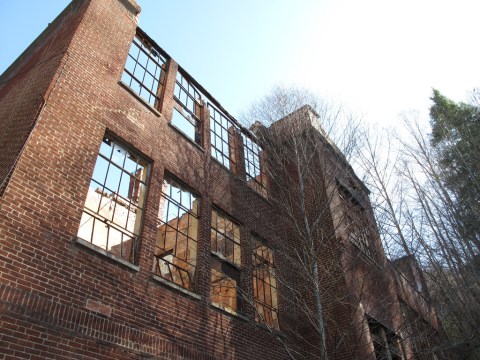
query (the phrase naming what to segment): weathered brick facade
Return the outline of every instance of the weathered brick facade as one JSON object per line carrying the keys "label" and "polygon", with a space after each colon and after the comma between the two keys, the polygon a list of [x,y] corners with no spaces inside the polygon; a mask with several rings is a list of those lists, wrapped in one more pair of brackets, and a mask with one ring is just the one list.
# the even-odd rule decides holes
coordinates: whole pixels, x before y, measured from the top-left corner
{"label": "weathered brick facade", "polygon": [[[302,272],[293,271],[287,260],[295,251],[280,256],[283,245],[298,242],[293,224],[286,223],[275,197],[282,192],[263,168],[270,163],[268,151],[258,151],[255,135],[238,124],[195,80],[136,26],[140,7],[132,0],[74,0],[0,78],[0,352],[6,358],[150,359],[277,359],[318,357],[318,333],[289,295],[289,288],[300,288],[308,309],[316,301],[303,286]],[[400,299],[423,317],[423,310],[414,307],[408,286],[399,289],[382,249],[366,189],[334,145],[308,119],[315,115],[307,106],[264,131],[273,133],[302,119],[302,126],[315,132],[321,154],[314,166],[323,185],[306,187],[305,198],[309,215],[321,211],[322,241],[317,259],[322,265],[319,279],[326,330],[326,348],[330,359],[375,358],[368,322],[370,317],[403,340],[405,324]],[[125,81],[125,66],[134,36],[157,59],[165,59],[152,99]],[[255,294],[260,287],[272,286],[272,269],[278,272],[278,300],[262,298],[262,325],[255,321]],[[348,225],[347,214],[357,217],[352,207],[359,207],[368,224],[368,248]],[[196,201],[168,198],[166,177],[183,196],[195,196]],[[181,86],[196,88],[200,95],[182,102]],[[277,256],[263,276],[257,269],[272,260],[266,248],[276,251]],[[169,219],[165,203],[178,203],[176,220]],[[102,183],[98,174],[108,168],[120,172],[119,179],[105,175]],[[414,358],[411,342],[402,341],[406,358]],[[435,315],[425,321],[438,332]],[[136,164],[136,171],[126,171],[128,161]],[[119,153],[126,165],[114,164]],[[264,240],[268,246],[258,247],[256,238]],[[215,123],[215,113],[221,113],[220,125]],[[212,143],[220,150],[213,159]],[[180,73],[188,85],[178,85]],[[111,183],[119,184],[115,191],[107,190]],[[92,210],[96,200],[102,209]],[[122,199],[122,187],[129,190]]]}

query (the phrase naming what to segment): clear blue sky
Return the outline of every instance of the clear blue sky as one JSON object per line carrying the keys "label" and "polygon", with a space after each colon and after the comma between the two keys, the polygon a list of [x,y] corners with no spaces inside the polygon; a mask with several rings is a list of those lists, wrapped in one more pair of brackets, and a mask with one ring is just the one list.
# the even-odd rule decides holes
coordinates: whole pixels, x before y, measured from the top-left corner
{"label": "clear blue sky", "polygon": [[[235,116],[256,98],[263,95],[275,84],[295,84],[306,87],[320,95],[343,103],[356,112],[363,113],[366,120],[381,124],[394,123],[399,112],[414,109],[426,112],[432,86],[456,100],[465,100],[473,87],[480,86],[480,48],[478,44],[478,18],[480,3],[475,0],[362,0],[251,0],[237,1],[215,0],[203,1],[191,0],[162,1],[158,0],[137,0],[142,9],[138,24]],[[1,74],[70,1],[64,0],[37,1],[33,0],[5,1],[0,4],[0,72]]]}

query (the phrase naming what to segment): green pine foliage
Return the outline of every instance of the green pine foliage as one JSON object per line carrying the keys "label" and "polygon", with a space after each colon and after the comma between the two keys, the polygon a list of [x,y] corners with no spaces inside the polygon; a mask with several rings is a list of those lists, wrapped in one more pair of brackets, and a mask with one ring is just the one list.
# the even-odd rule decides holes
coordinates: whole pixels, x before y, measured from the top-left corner
{"label": "green pine foliage", "polygon": [[432,98],[433,104],[430,109],[431,124],[432,128],[431,143],[437,153],[443,181],[452,194],[456,206],[461,235],[469,243],[476,248],[476,252],[480,252],[480,108],[473,104],[457,103],[442,95],[438,90],[434,90]]}

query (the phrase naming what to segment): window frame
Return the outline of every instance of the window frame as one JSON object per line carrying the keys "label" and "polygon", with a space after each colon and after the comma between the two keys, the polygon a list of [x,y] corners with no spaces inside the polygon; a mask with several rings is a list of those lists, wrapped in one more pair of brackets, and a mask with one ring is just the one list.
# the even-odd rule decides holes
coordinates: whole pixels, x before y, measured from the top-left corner
{"label": "window frame", "polygon": [[264,159],[265,154],[263,149],[251,135],[243,133],[242,138],[244,153],[244,160],[246,181],[249,186],[264,198],[268,198],[268,178],[266,170],[265,157]]}
{"label": "window frame", "polygon": [[[82,210],[82,215],[77,233],[77,237],[93,248],[108,255],[134,265],[138,264],[138,251],[142,234],[145,209],[145,204],[147,200],[151,167],[152,161],[119,137],[106,130],[98,151],[94,168],[90,177],[89,186]],[[127,161],[127,156],[136,158],[136,169],[134,173],[130,173],[125,166]],[[110,237],[112,231],[120,232],[120,243],[109,247],[109,242],[114,236]],[[126,173],[129,178],[127,196],[120,191],[120,187],[126,188],[122,178]],[[115,162],[113,158],[116,149],[124,158],[122,165]],[[83,236],[88,232],[82,227],[92,220],[90,236]],[[117,206],[125,207],[127,212],[126,219],[123,219],[122,208],[117,214]],[[104,144],[111,146],[109,157],[103,153]],[[134,219],[133,230],[128,229],[131,214],[135,214]],[[106,239],[99,239],[104,236],[101,226],[97,229],[97,223],[101,223],[106,229]],[[109,177],[111,168],[120,174],[119,179],[115,176]],[[110,202],[108,211],[114,208],[107,218],[105,207]],[[112,183],[118,183],[115,192],[107,182]],[[131,240],[131,248],[124,250],[125,243]],[[97,177],[104,171],[103,182]],[[119,218],[126,224],[122,227],[118,222]],[[142,169],[141,176],[143,180],[138,177],[138,171]],[[100,240],[106,241],[102,247]],[[96,184],[97,188],[93,189],[92,184]],[[96,210],[92,209],[97,202]],[[140,196],[137,202],[133,200]],[[124,235],[129,239],[123,240]],[[138,219],[137,212],[141,212]],[[101,169],[106,165],[106,170]],[[94,198],[100,196],[98,200]],[[143,163],[142,167],[138,166]]]}
{"label": "window frame", "polygon": [[[165,172],[162,184],[162,191],[160,196],[159,213],[157,219],[157,229],[156,242],[154,256],[154,274],[165,280],[190,291],[195,291],[196,287],[198,252],[198,241],[200,222],[200,214],[201,198],[196,191],[173,175],[169,172]],[[172,219],[166,222],[160,218],[160,211],[164,210],[167,217],[169,216],[169,211],[171,205],[177,208],[177,214],[183,213]],[[185,247],[185,255],[183,259],[179,256],[178,252],[179,236],[186,238]],[[175,245],[170,249],[166,249],[166,244],[168,229],[171,229],[170,234],[175,233]],[[188,192],[192,208],[188,209],[182,202],[183,192]],[[183,232],[179,230],[180,220],[185,215],[187,215],[187,231]],[[176,184],[180,192],[180,202],[174,198],[171,192],[174,187],[172,184]],[[165,226],[164,248],[163,249],[158,245],[161,236],[160,227]],[[187,268],[193,267],[193,276],[189,271],[184,269],[177,264],[173,263],[174,259],[186,264]],[[193,262],[189,260],[188,250],[194,242],[195,253],[191,255]],[[195,234],[190,234],[190,229],[191,219],[196,222]],[[162,268],[161,261],[167,267],[170,277],[166,277],[162,272]],[[176,269],[181,283],[176,281],[171,269],[170,265]],[[188,281],[185,285],[184,277],[180,274],[183,270],[186,274]],[[165,193],[166,183],[169,187],[169,194]],[[165,259],[166,256],[172,256],[172,261]],[[176,221],[176,227],[170,224],[171,221]],[[196,200],[196,209],[193,209]]]}
{"label": "window frame", "polygon": [[[279,330],[279,315],[278,292],[278,283],[275,277],[276,270],[275,259],[275,252],[272,248],[268,246],[268,242],[256,235],[252,234],[252,238],[254,246],[252,254],[253,276],[253,296],[255,317],[255,321],[265,325],[274,330]],[[269,280],[266,281],[259,276],[259,272],[257,270],[257,265],[265,267]],[[258,247],[265,247],[268,254],[268,259],[264,256],[265,252],[262,250],[261,256],[257,252]],[[259,289],[259,282],[262,282],[263,294],[263,301],[258,293]],[[259,307],[261,308],[264,315],[267,311],[267,316],[260,314]],[[267,304],[267,299],[270,298],[271,304]],[[266,293],[266,289],[269,289],[269,297]],[[272,277],[274,281],[272,284]]]}
{"label": "window frame", "polygon": [[[179,67],[176,74],[174,93],[174,107],[172,117],[170,124],[177,129],[189,139],[198,145],[202,147],[203,135],[203,124],[201,115],[205,102],[205,97],[198,89],[196,85],[189,75]],[[190,126],[194,127],[192,130],[193,134],[189,134],[185,127],[189,127]]]}
{"label": "window frame", "polygon": [[366,212],[366,210],[361,204],[359,200],[354,196],[350,190],[337,179],[337,187],[339,196],[343,203],[344,207],[344,215],[349,241],[364,254],[374,262],[376,263],[376,252],[374,248],[374,244],[371,243],[372,236],[371,223]]}
{"label": "window frame", "polygon": [[[210,231],[211,257],[212,266],[210,272],[210,300],[213,305],[233,314],[241,314],[243,310],[242,292],[241,288],[242,278],[241,263],[242,265],[241,240],[241,225],[225,212],[217,207],[213,205],[211,214]],[[232,226],[232,231],[235,235],[234,225],[237,229],[238,233],[238,243],[232,238],[225,239],[225,252],[227,252],[227,241],[234,241],[232,257],[233,261],[229,259],[227,254],[218,252],[218,242],[215,251],[212,244],[215,232],[215,241],[218,241],[218,234],[222,234],[224,238],[227,226],[224,226],[224,233],[220,232],[214,225],[214,218],[217,226],[219,215],[225,219],[224,222],[229,221]],[[228,305],[229,301],[214,301],[213,298],[221,292],[221,287],[218,293],[214,295],[214,272],[220,273],[227,282],[234,282],[235,293],[234,297],[230,297],[235,304],[234,307]],[[238,261],[235,261],[235,244],[237,244],[239,252],[238,257]],[[228,286],[226,288],[232,288]]]}
{"label": "window frame", "polygon": [[374,349],[374,355],[377,360],[405,360],[403,345],[402,347],[401,337],[373,318],[367,315],[367,320],[371,342]]}
{"label": "window frame", "polygon": [[[163,96],[167,71],[168,57],[163,51],[155,46],[150,42],[138,27],[137,31],[131,43],[130,48],[125,63],[121,79],[123,83],[150,106],[157,110],[159,109]],[[150,88],[146,84],[145,78],[148,74],[153,80]],[[139,73],[143,75],[141,80],[136,76],[137,66],[140,67]],[[151,60],[156,71],[152,74],[149,64]],[[145,64],[138,59],[147,57]],[[128,68],[130,63],[133,63],[133,69]],[[134,82],[137,86],[131,86]],[[133,55],[139,50],[136,56]],[[146,92],[148,96],[144,96]]]}
{"label": "window frame", "polygon": [[208,102],[207,104],[210,114],[210,138],[211,156],[225,167],[235,174],[237,170],[237,160],[236,137],[236,133],[239,128],[231,118],[212,103]]}

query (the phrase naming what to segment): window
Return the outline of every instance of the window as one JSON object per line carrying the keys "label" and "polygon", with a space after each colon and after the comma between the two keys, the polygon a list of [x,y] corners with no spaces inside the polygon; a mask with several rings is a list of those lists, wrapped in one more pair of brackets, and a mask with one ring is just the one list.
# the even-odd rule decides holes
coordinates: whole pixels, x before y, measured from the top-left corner
{"label": "window", "polygon": [[244,149],[245,162],[246,174],[246,178],[248,185],[260,194],[265,197],[267,197],[267,178],[264,167],[264,162],[262,150],[260,146],[253,140],[247,136],[243,135]]}
{"label": "window", "polygon": [[274,256],[273,251],[269,248],[258,238],[254,238],[253,267],[253,292],[255,307],[255,320],[268,326],[273,329],[279,329],[278,318],[278,308],[277,285],[275,270]]}
{"label": "window", "polygon": [[133,263],[135,262],[144,204],[147,187],[146,182],[148,170],[148,164],[146,160],[114,137],[106,134],[101,145],[90,184],[77,236],[120,258]]}
{"label": "window", "polygon": [[131,45],[125,66],[124,72],[121,80],[153,107],[157,107],[161,97],[161,92],[163,88],[166,68],[166,59],[155,49],[146,40],[142,39],[139,33],[137,33]]}
{"label": "window", "polygon": [[215,255],[211,272],[211,302],[227,311],[234,312],[241,312],[241,302],[239,289],[240,281],[241,249],[240,242],[240,226],[225,214],[219,210],[213,208],[212,212],[211,233],[211,250],[213,255]]}
{"label": "window", "polygon": [[372,318],[368,317],[368,324],[373,345],[375,354],[375,358],[378,360],[400,360],[404,359],[402,354],[400,338],[393,332],[389,330],[384,326],[379,323]]}
{"label": "window", "polygon": [[210,138],[211,142],[211,156],[214,158],[226,167],[235,172],[236,166],[235,137],[236,126],[234,124],[232,120],[210,103],[208,105],[210,112],[210,128],[211,134]]}
{"label": "window", "polygon": [[370,221],[368,220],[368,216],[358,197],[354,195],[353,190],[351,192],[348,187],[339,181],[337,179],[337,183],[340,197],[343,200],[345,212],[346,213],[345,218],[349,241],[351,242],[366,255],[373,260],[375,260],[375,254],[370,243],[371,225]]}
{"label": "window", "polygon": [[188,81],[182,73],[180,68],[177,73],[174,97],[175,101],[176,101],[172,120],[172,124],[181,131],[189,138],[198,144],[201,144],[201,123],[200,116],[201,108],[203,105],[203,98],[201,94],[190,81]]}
{"label": "window", "polygon": [[197,252],[199,198],[188,188],[167,174],[164,179],[159,209],[155,255],[155,273],[160,276],[178,285],[190,290],[194,290],[195,279]]}
{"label": "window", "polygon": [[437,359],[435,352],[438,351],[438,344],[439,334],[428,322],[423,319],[421,315],[404,302],[403,300],[399,299],[400,306],[403,319],[404,329],[404,334],[407,335],[412,344],[413,356],[414,359],[428,359],[430,360]]}
{"label": "window", "polygon": [[353,216],[347,215],[348,233],[349,231],[348,239],[358,248],[366,255],[373,260],[375,259],[374,252],[373,252],[369,243],[369,227],[367,223],[363,218],[363,214],[359,213],[354,213]]}

